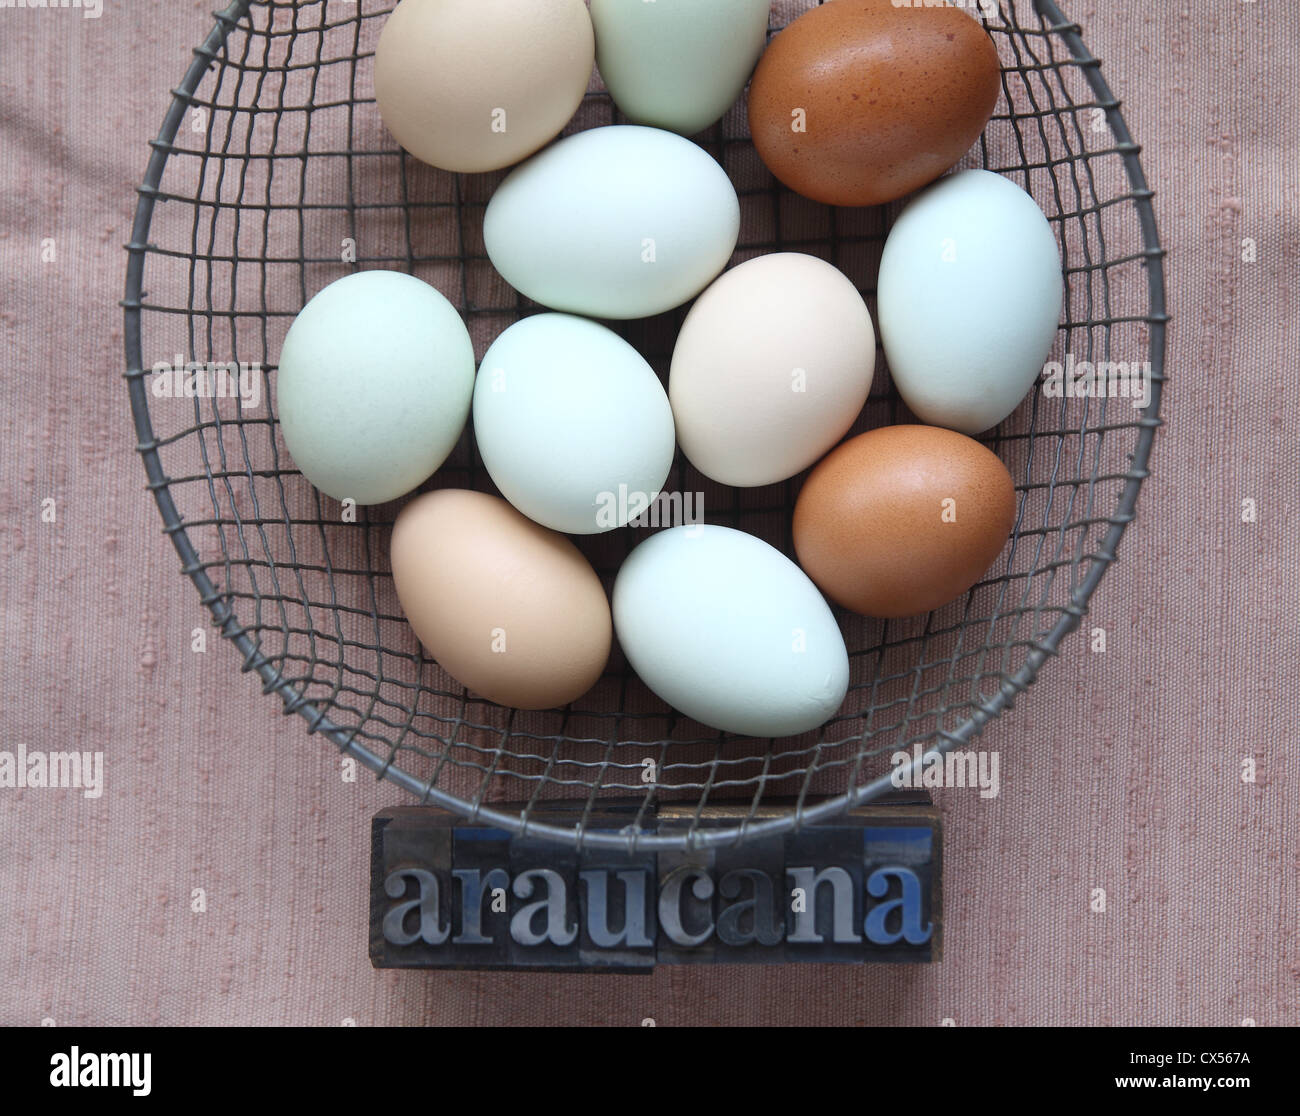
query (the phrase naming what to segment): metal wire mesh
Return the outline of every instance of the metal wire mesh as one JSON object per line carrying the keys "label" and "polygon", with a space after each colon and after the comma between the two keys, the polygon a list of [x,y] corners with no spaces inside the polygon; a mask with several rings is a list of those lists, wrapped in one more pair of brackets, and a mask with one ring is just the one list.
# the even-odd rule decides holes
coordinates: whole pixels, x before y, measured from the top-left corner
{"label": "metal wire mesh", "polygon": [[[478,357],[505,326],[536,309],[494,272],[482,245],[482,211],[502,175],[460,176],[435,171],[404,155],[383,129],[372,95],[373,48],[392,0],[235,1],[218,19],[174,95],[146,172],[128,256],[125,308],[128,381],[139,449],[168,534],[216,624],[271,693],[335,745],[426,800],[516,831],[591,845],[715,845],[789,829],[875,797],[889,787],[885,755],[899,749],[945,750],[968,742],[1015,698],[1080,619],[1134,509],[1158,419],[1165,322],[1161,252],[1136,146],[1077,29],[1047,0],[1007,2],[986,21],[1004,64],[1004,95],[982,140],[962,164],[998,170],[1032,192],[1060,240],[1069,295],[1053,359],[1150,362],[1154,393],[1146,411],[1123,399],[1033,397],[986,438],[1016,479],[1020,510],[1012,538],[992,571],[960,601],[919,619],[880,622],[838,612],[853,664],[849,694],[839,714],[819,731],[783,741],[755,741],[712,731],[673,712],[632,675],[618,648],[597,688],[564,710],[525,714],[474,698],[424,654],[400,613],[387,562],[389,532],[400,503],[356,510],[355,523],[292,468],[273,414],[274,363],[291,319],[317,289],[353,270],[382,267],[410,271],[447,294],[469,322]],[[741,197],[744,226],[734,262],[779,249],[827,258],[860,285],[875,313],[873,285],[885,234],[898,208],[838,210],[808,202],[777,185],[753,152],[740,106],[698,141],[727,169]],[[585,802],[584,820],[609,798],[631,796],[646,810],[657,800],[745,804],[743,825],[656,835],[555,822],[543,805],[556,797]],[[792,555],[791,510],[803,477],[759,490],[731,490],[704,479],[679,455],[666,489],[703,494],[706,520],[755,533]],[[157,387],[162,364],[229,362],[247,366],[248,398],[169,395]],[[617,327],[664,376],[683,310]],[[468,431],[453,456],[426,487],[492,488]],[[649,531],[629,529],[578,541],[609,586],[622,558]],[[908,419],[881,360],[870,400],[854,432]],[[623,121],[606,94],[594,85],[568,132]],[[776,0],[772,34],[812,2]],[[522,812],[492,805],[525,801]]]}

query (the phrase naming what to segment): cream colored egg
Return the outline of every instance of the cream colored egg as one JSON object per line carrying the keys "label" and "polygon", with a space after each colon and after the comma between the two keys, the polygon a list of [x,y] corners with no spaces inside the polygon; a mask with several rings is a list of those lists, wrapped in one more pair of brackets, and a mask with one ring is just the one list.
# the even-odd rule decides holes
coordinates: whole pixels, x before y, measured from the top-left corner
{"label": "cream colored egg", "polygon": [[849,431],[867,398],[875,371],[875,333],[868,308],[853,282],[829,263],[797,252],[759,256],[737,266],[713,283],[694,304],[681,329],[672,359],[669,390],[679,443],[688,459],[705,477],[737,487],[755,487],[785,480],[814,464]]}
{"label": "cream colored egg", "polygon": [[376,48],[374,79],[376,98],[385,125],[405,150],[432,166],[458,172],[485,172],[510,166],[528,157],[558,135],[576,111],[588,86],[594,62],[594,31],[583,0],[402,0],[385,25]]}

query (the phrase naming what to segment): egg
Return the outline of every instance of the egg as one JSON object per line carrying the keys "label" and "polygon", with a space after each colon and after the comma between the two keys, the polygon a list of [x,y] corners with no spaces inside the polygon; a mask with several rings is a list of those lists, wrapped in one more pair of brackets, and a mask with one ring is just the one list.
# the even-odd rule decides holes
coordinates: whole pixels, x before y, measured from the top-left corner
{"label": "egg", "polygon": [[420,485],[441,465],[459,440],[468,416],[474,382],[474,354],[468,330],[453,305],[434,288],[404,272],[370,271],[351,274],[329,285],[313,297],[293,321],[282,347],[275,383],[279,422],[292,462],[323,494],[367,506],[393,500]]}
{"label": "egg", "polygon": [[749,91],[749,125],[755,148],[770,171],[791,189],[814,200],[838,206],[877,205],[899,198],[930,182],[957,163],[982,132],[994,109],[1001,87],[998,53],[981,24],[959,8],[925,3],[898,5],[895,0],[831,0],[803,14],[775,37],[757,67]]}
{"label": "egg", "polygon": [[624,125],[593,129],[564,138],[513,171],[494,193],[484,216],[484,241],[491,262],[508,282],[526,296],[551,309],[604,319],[630,319],[654,315],[687,302],[712,281],[728,262],[739,236],[740,210],[735,188],[717,162],[693,142],[661,129]]}
{"label": "egg", "polygon": [[776,483],[806,469],[833,447],[850,429],[865,404],[873,377],[877,341],[869,311],[856,286],[830,263],[798,253],[777,253],[753,258],[725,273],[695,302],[681,329],[673,355],[668,390],[683,452],[703,475],[725,484],[744,488]]}
{"label": "egg", "polygon": [[996,426],[1018,406],[1041,372],[1055,338],[1063,304],[1064,284],[1057,242],[1044,215],[1030,195],[1006,178],[984,170],[967,170],[945,178],[915,198],[900,214],[887,237],[878,277],[878,310],[884,352],[896,387],[909,408],[923,421],[973,435]]}
{"label": "egg", "polygon": [[611,648],[612,628],[608,599],[594,570],[570,540],[527,519],[501,498],[474,491],[447,489],[423,494],[403,508],[393,527],[390,551],[392,572],[398,598],[410,625],[433,659],[465,688],[499,704],[524,709],[545,709],[564,705],[582,696],[601,677]]}
{"label": "egg", "polygon": [[734,529],[710,524],[678,526],[655,534],[634,549],[618,572],[613,595],[614,624],[621,648],[639,677],[664,701],[704,725],[745,736],[778,737],[798,734],[818,727],[835,714],[847,692],[850,666],[844,641],[830,609],[808,578],[783,554],[756,537]]}
{"label": "egg", "polygon": [[597,66],[616,105],[630,120],[691,136],[716,123],[737,100],[765,46],[770,0],[654,0],[591,0],[591,15],[596,31]]}
{"label": "egg", "polygon": [[998,457],[982,445],[954,431],[929,426],[905,425],[879,428],[850,439],[827,456],[810,474],[796,502],[793,523],[794,545],[800,564],[816,585],[835,602],[855,612],[879,618],[898,618],[929,612],[959,598],[984,575],[1004,547],[1016,518],[1016,497],[1011,477]]}
{"label": "egg", "polygon": [[574,534],[591,534],[621,527],[647,509],[660,491],[672,465],[676,445],[672,412],[660,379],[635,349],[611,330],[592,321],[556,312],[525,318],[505,330],[486,352],[476,383],[473,407],[474,432],[485,467],[502,494],[520,511],[545,526]]}
{"label": "egg", "polygon": [[485,172],[510,166],[531,155],[560,133],[577,109],[589,84],[594,60],[594,32],[583,0],[402,0],[386,22],[376,46],[374,68],[375,95],[384,124],[406,151],[434,167],[460,172]]}

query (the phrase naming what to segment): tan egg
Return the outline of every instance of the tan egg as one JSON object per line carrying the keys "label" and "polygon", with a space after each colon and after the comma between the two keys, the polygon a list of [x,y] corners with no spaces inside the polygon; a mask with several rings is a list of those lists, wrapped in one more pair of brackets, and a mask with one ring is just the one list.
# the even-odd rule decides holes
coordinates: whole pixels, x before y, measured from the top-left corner
{"label": "tan egg", "polygon": [[826,457],[810,474],[796,502],[793,525],[794,544],[800,564],[811,579],[831,599],[854,612],[881,618],[907,617],[932,611],[958,598],[980,580],[1003,549],[1015,521],[1017,502],[1011,475],[998,457],[983,445],[957,432],[937,427],[909,425],[879,428],[848,440]]}
{"label": "tan egg", "polygon": [[594,63],[594,33],[587,6],[580,0],[401,0],[385,25],[377,45],[374,76],[376,97],[385,125],[408,152],[432,166],[458,172],[486,172],[510,166],[533,154],[557,135],[574,115],[588,86]]}
{"label": "tan egg", "polygon": [[897,199],[934,180],[960,160],[986,126],[1001,90],[998,50],[980,23],[960,7],[898,0],[833,0],[808,10],[775,37],[760,61],[748,91],[749,128],[758,154],[773,174],[791,189],[813,200],[839,206],[877,205]]}
{"label": "tan egg", "polygon": [[434,659],[464,687],[500,704],[523,709],[546,709],[570,703],[591,688],[603,673],[611,647],[612,623],[608,600],[594,568],[566,537],[530,521],[501,498],[467,490],[442,490],[422,495],[403,508],[393,528],[390,561],[399,601],[414,631]]}

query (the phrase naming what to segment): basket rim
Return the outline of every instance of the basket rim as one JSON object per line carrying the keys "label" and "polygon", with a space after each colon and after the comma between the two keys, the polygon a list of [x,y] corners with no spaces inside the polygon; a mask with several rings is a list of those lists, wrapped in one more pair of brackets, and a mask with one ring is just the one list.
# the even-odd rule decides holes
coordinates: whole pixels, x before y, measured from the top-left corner
{"label": "basket rim", "polygon": [[[806,804],[803,791],[787,814],[727,827],[696,828],[684,834],[662,835],[630,826],[618,831],[559,826],[465,800],[412,775],[356,739],[357,730],[339,727],[263,656],[207,574],[174,503],[151,420],[144,377],[142,336],[143,278],[152,218],[164,170],[187,109],[221,48],[257,0],[235,0],[214,15],[216,21],[176,89],[151,152],[132,225],[123,301],[126,372],[136,443],[163,526],[181,560],[181,572],[190,579],[223,638],[236,645],[243,657],[241,672],[256,671],[264,693],[280,696],[285,716],[297,712],[306,722],[308,735],[320,732],[347,756],[430,805],[511,833],[579,847],[640,851],[714,848],[797,831],[803,826],[831,819],[890,792],[897,770],[838,795]],[[1081,26],[1068,20],[1054,0],[1032,0],[1033,9],[1048,22],[1047,33],[1060,36],[1091,88],[1116,140],[1113,152],[1122,158],[1140,227],[1149,301],[1147,315],[1152,385],[1150,403],[1143,416],[1124,487],[1100,547],[1089,555],[1092,563],[1051,631],[1033,644],[1023,666],[959,726],[901,769],[912,773],[929,758],[973,742],[989,722],[1013,707],[1016,695],[1032,686],[1044,662],[1058,653],[1062,640],[1080,626],[1096,587],[1117,556],[1118,545],[1135,513],[1136,503],[1145,479],[1160,418],[1168,316],[1163,257],[1151,191],[1118,100],[1101,73],[1101,63],[1084,45]]]}

